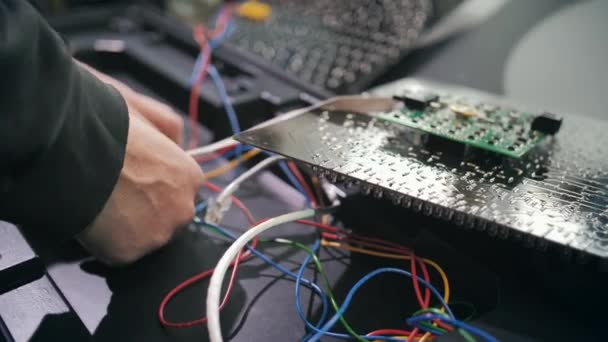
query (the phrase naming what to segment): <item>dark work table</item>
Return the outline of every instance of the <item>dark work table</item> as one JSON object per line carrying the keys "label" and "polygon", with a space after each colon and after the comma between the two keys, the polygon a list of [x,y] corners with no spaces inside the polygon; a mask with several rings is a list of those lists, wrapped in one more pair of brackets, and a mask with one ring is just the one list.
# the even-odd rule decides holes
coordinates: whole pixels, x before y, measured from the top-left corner
{"label": "dark work table", "polygon": [[[406,77],[415,77],[467,86],[559,111],[604,118],[606,104],[608,45],[604,37],[608,27],[603,18],[608,10],[606,1],[537,0],[508,2],[493,16],[478,26],[432,46],[417,51],[380,80],[380,84]],[[509,340],[595,340],[602,325],[597,319],[574,319],[589,305],[602,303],[602,296],[589,300],[584,294],[606,287],[607,272],[568,261],[556,260],[553,255],[527,249],[509,241],[497,241],[477,232],[467,232],[369,198],[357,197],[346,201],[336,216],[345,226],[414,246],[418,254],[436,260],[450,276],[455,303],[469,301],[477,307],[478,313],[473,323]],[[83,326],[96,340],[207,341],[205,326],[182,329],[163,329],[157,319],[158,304],[168,291],[186,278],[214,266],[227,245],[200,232],[185,229],[165,248],[128,267],[113,269],[100,265],[74,244],[47,246],[31,238],[32,254],[23,258],[31,258],[35,282],[0,295],[1,332],[8,325],[23,320],[18,337],[33,336],[40,340],[50,340],[62,334],[61,326],[76,332],[73,339],[81,338]],[[242,266],[231,300],[221,315],[226,334],[232,341],[298,341],[306,332],[295,311],[293,282],[254,258]],[[415,307],[410,281],[396,276],[388,276],[371,282],[357,297],[346,315],[353,326],[363,331],[386,326],[399,327]],[[257,218],[269,217],[304,207],[304,198],[274,174],[267,172],[246,185],[237,193]],[[388,265],[385,260],[322,249],[321,258],[337,296],[341,299],[360,277],[375,268]],[[196,319],[203,314],[207,282],[201,282],[176,298],[168,307],[167,318],[174,320]],[[262,250],[290,269],[296,270],[305,254],[281,246],[263,245]],[[290,224],[271,233],[311,244],[316,236],[311,228]],[[224,226],[243,231],[247,222],[234,207],[226,216]],[[311,317],[319,316],[318,301],[314,301]],[[301,301],[308,307],[311,294],[306,290]],[[456,311],[466,314],[467,306],[455,304]],[[46,273],[36,270],[38,263],[46,265]],[[143,91],[154,94],[143,85],[133,84]],[[43,320],[41,308],[52,314]],[[227,179],[219,179],[217,185],[227,185]],[[451,335],[439,340],[452,341]],[[183,68],[183,78],[190,70]]]}

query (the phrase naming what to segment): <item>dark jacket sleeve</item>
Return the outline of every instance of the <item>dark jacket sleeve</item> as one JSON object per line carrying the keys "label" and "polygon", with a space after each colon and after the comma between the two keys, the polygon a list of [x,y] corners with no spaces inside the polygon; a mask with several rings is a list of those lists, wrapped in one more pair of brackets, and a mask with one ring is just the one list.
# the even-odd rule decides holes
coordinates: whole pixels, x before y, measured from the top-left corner
{"label": "dark jacket sleeve", "polygon": [[75,63],[60,38],[25,0],[0,0],[0,219],[21,225],[27,229],[44,230],[59,238],[66,238],[74,235],[90,224],[101,210],[112,192],[123,164],[129,122],[126,105],[119,93],[109,86],[99,81]]}

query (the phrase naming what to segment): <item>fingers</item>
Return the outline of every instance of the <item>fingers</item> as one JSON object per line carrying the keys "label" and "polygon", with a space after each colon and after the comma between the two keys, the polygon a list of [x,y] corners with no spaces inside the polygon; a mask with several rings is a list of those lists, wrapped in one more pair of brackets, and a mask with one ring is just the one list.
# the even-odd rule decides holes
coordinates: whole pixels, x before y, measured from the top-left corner
{"label": "fingers", "polygon": [[160,131],[174,142],[180,146],[183,136],[183,121],[180,115],[175,112],[172,108],[165,104],[150,97],[138,93],[122,82],[87,65],[77,61],[78,64],[102,81],[113,86],[124,98],[128,106],[136,111],[149,121]]}
{"label": "fingers", "polygon": [[128,100],[135,108],[159,130],[177,144],[181,144],[183,136],[183,121],[180,115],[175,112],[168,105],[149,97],[139,94],[132,94]]}
{"label": "fingers", "polygon": [[194,159],[151,125],[146,117],[133,110],[131,116],[131,121],[123,168],[113,192],[108,201],[89,229],[85,230],[78,238],[85,248],[103,262],[110,265],[123,265],[133,262],[168,243],[178,229],[191,222],[194,215],[194,199],[203,182],[202,171]]}

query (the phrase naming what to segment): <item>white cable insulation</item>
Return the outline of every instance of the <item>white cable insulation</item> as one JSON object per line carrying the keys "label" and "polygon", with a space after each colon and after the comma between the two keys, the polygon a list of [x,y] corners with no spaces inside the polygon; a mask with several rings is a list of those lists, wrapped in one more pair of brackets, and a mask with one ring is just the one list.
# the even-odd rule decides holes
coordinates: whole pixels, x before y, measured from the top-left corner
{"label": "white cable insulation", "polygon": [[207,212],[205,219],[205,221],[214,224],[220,224],[224,214],[230,207],[231,201],[231,195],[234,194],[243,183],[255,175],[273,164],[285,159],[283,156],[273,156],[263,160],[242,174],[230,183],[218,196]]}
{"label": "white cable insulation", "polygon": [[207,327],[208,327],[209,338],[211,342],[223,342],[220,318],[220,297],[224,279],[231,262],[246,245],[257,236],[270,229],[286,223],[314,216],[316,211],[313,209],[307,209],[286,214],[270,219],[250,229],[241,235],[225,252],[217,264],[211,277],[206,300],[206,311],[208,319]]}
{"label": "white cable insulation", "polygon": [[193,157],[196,157],[213,153],[214,152],[223,148],[226,148],[239,142],[230,137],[205,146],[204,146],[188,150],[187,151],[188,154]]}

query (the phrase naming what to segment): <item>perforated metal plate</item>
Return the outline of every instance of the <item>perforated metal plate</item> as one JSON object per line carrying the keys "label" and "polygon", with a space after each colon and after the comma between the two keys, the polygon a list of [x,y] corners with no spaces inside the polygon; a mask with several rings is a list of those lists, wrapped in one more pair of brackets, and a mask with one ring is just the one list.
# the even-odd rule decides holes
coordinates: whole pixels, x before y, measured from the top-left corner
{"label": "perforated metal plate", "polygon": [[[245,143],[278,153],[310,165],[333,181],[361,185],[362,191],[392,198],[395,204],[451,221],[460,226],[487,231],[490,235],[523,240],[526,245],[544,248],[552,243],[566,247],[564,252],[578,251],[608,259],[608,182],[607,123],[582,117],[565,116],[562,129],[556,137],[550,137],[520,159],[507,158],[460,144],[428,139],[428,135],[373,117],[370,113],[389,109],[393,104],[389,98],[370,100],[340,97],[304,111],[283,121],[244,132],[236,138]],[[374,93],[387,96],[398,89],[389,86]],[[420,87],[416,82],[406,83],[399,86]],[[482,94],[468,93],[467,97],[476,96],[480,99]],[[442,90],[433,88],[436,93]]]}

